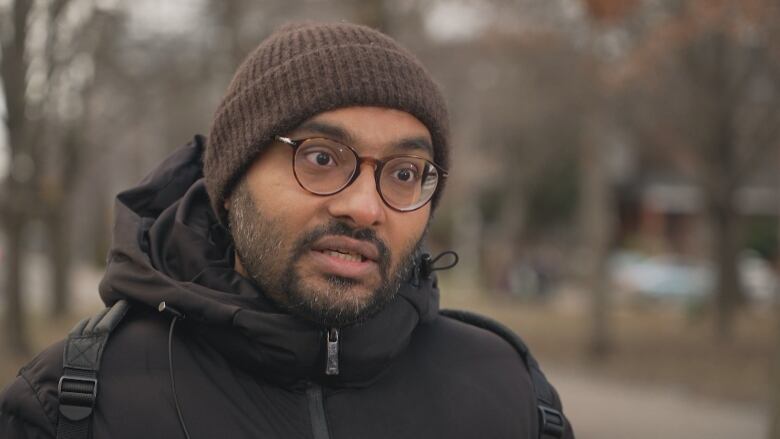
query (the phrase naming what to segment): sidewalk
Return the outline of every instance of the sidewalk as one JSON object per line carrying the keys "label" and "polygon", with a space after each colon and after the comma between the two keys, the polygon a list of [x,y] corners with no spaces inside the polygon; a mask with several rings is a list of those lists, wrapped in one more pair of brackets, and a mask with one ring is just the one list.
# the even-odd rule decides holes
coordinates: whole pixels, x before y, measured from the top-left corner
{"label": "sidewalk", "polygon": [[545,368],[545,373],[561,394],[565,412],[573,424],[577,439],[763,439],[767,437],[768,423],[764,407],[711,400],[686,394],[669,387],[644,387],[639,385],[618,383],[601,378],[595,378],[579,372]]}

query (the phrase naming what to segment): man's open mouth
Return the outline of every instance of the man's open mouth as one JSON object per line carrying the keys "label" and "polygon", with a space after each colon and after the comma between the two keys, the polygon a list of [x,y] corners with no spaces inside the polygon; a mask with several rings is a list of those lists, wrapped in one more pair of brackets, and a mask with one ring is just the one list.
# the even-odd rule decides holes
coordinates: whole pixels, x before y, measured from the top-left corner
{"label": "man's open mouth", "polygon": [[318,250],[327,255],[336,257],[347,261],[356,262],[363,262],[367,260],[363,255],[355,253],[349,252],[345,252],[341,250],[332,250],[329,249],[325,250]]}
{"label": "man's open mouth", "polygon": [[343,236],[327,236],[320,239],[312,245],[312,250],[342,260],[350,262],[368,262],[366,261],[376,262],[379,257],[379,252],[374,244],[364,241],[357,240]]}

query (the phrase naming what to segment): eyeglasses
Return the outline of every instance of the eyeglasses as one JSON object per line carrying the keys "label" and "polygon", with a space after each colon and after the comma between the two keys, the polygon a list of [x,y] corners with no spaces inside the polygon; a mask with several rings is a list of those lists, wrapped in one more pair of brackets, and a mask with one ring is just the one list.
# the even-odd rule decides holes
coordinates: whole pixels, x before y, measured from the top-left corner
{"label": "eyeglasses", "polygon": [[327,138],[317,137],[294,140],[286,137],[276,136],[276,140],[293,147],[293,172],[301,187],[311,193],[324,196],[336,194],[352,184],[359,177],[362,163],[368,163],[373,165],[377,191],[382,199],[390,208],[402,212],[407,212],[422,208],[433,196],[440,180],[448,176],[447,170],[425,158],[407,154],[398,154],[379,159],[360,157],[352,147]]}

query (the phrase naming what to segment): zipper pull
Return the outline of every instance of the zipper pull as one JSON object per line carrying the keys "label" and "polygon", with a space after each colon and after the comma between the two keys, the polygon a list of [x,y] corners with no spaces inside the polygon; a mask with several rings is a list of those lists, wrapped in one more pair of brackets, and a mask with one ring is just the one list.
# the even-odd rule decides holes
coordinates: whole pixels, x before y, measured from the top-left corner
{"label": "zipper pull", "polygon": [[326,335],[326,349],[327,355],[326,366],[325,375],[338,375],[339,373],[338,355],[339,329],[335,328],[330,328]]}

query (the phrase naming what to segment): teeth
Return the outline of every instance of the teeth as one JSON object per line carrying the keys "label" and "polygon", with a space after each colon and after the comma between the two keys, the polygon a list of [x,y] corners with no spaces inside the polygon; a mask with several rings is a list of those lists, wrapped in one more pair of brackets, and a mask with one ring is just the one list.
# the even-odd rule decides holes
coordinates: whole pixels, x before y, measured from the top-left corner
{"label": "teeth", "polygon": [[325,250],[324,253],[344,260],[354,262],[358,262],[362,261],[362,256],[357,254],[351,253],[342,253],[337,251],[329,250]]}

